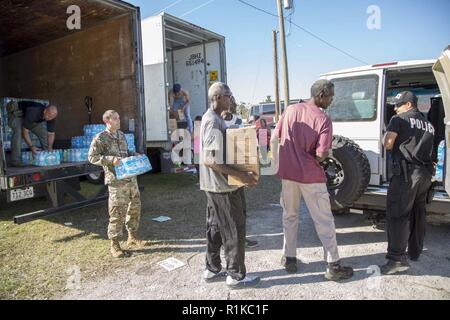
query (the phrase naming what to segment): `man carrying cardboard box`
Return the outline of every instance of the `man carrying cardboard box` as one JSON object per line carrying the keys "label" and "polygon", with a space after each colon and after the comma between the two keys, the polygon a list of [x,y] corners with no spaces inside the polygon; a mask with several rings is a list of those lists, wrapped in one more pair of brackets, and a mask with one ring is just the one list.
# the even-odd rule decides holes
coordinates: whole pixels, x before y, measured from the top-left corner
{"label": "man carrying cardboard box", "polygon": [[[234,146],[236,141],[233,141],[233,137],[236,136],[235,132],[241,132],[239,131],[231,131],[230,127],[231,128],[238,128],[242,123],[242,119],[237,116],[236,111],[237,105],[234,97],[231,97],[230,102],[230,107],[228,111],[222,112],[221,116],[224,121],[226,125],[227,131],[227,148],[232,148],[232,152],[231,157],[229,152],[227,150],[227,163],[231,164],[236,159],[231,159],[231,162],[229,160],[235,156],[234,150]],[[246,238],[246,248],[254,248],[258,246],[258,242],[257,241]],[[242,202],[243,202],[244,213],[246,216],[246,205],[244,185],[239,190],[241,193]],[[251,171],[255,172],[259,172],[259,161],[255,162],[255,168]],[[235,180],[233,176],[228,176],[228,183],[233,185]],[[252,138],[244,132],[243,137],[245,140],[245,137]],[[253,146],[256,150],[256,140],[253,140]],[[232,139],[228,139],[228,134],[230,134],[231,138]],[[238,181],[238,186],[241,185]],[[250,150],[247,151],[250,152]]]}
{"label": "man carrying cardboard box", "polygon": [[200,187],[207,195],[207,226],[206,237],[207,241],[206,258],[206,268],[203,277],[207,283],[218,279],[223,275],[220,256],[220,248],[224,246],[227,276],[226,283],[231,289],[256,286],[260,281],[259,277],[250,277],[246,275],[245,258],[245,247],[246,219],[239,187],[228,185],[227,175],[232,175],[237,177],[242,181],[251,186],[256,185],[256,181],[252,172],[237,170],[224,163],[226,126],[221,116],[222,112],[229,109],[231,94],[230,88],[226,84],[218,82],[211,86],[208,93],[210,107],[202,118],[200,133],[201,147],[200,170]]}

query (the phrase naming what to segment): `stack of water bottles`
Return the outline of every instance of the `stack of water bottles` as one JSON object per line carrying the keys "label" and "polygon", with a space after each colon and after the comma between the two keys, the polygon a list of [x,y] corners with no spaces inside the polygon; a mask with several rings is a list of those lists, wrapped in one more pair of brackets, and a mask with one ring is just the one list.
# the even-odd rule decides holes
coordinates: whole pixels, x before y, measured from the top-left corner
{"label": "stack of water bottles", "polygon": [[64,150],[63,157],[63,161],[66,162],[83,162],[88,161],[88,153],[89,149],[87,148],[74,148],[70,149]]}
{"label": "stack of water bottles", "polygon": [[[11,150],[12,130],[8,125],[8,113],[6,109],[6,105],[12,100],[19,101],[22,99],[8,98],[0,98],[0,110],[3,124],[2,128],[3,140],[3,145],[5,150]],[[31,132],[29,132],[33,145],[37,147],[41,147],[38,137]],[[47,100],[25,99],[28,101],[32,101],[40,103],[45,105],[49,104]],[[22,146],[21,144],[22,149],[26,149],[29,147],[22,138]],[[43,122],[42,125],[46,125]]]}
{"label": "stack of water bottles", "polygon": [[8,113],[6,109],[6,104],[11,100],[7,98],[4,98],[0,100],[1,111],[0,109],[3,125],[1,129],[2,131],[3,141],[3,145],[5,150],[10,150],[11,148],[12,129],[7,125],[8,123]]}
{"label": "stack of water bottles", "polygon": [[445,153],[445,141],[441,141],[440,145],[439,143],[437,158],[436,172],[435,177],[436,181],[438,181],[442,182],[443,180],[444,165]]}
{"label": "stack of water bottles", "polygon": [[126,142],[127,140],[128,150],[131,152],[136,152],[136,148],[135,143],[134,134],[130,133],[126,134],[125,133]]}
{"label": "stack of water bottles", "polygon": [[89,137],[93,137],[106,129],[106,126],[103,124],[88,124],[90,125],[85,125],[83,128],[84,135]]}
{"label": "stack of water bottles", "polygon": [[61,154],[59,151],[55,150],[56,151],[43,151],[37,152],[37,153],[34,158],[32,164],[35,166],[50,166],[59,165],[61,162]]}
{"label": "stack of water bottles", "polygon": [[91,124],[83,126],[83,131],[84,135],[82,136],[76,136],[72,138],[72,148],[77,149],[90,148],[91,143],[95,135],[105,130],[107,126],[100,124]]}
{"label": "stack of water bottles", "polygon": [[120,160],[120,165],[115,167],[116,176],[118,180],[120,180],[136,176],[152,170],[150,162],[146,155],[140,155],[138,156],[134,156],[126,158]]}
{"label": "stack of water bottles", "polygon": [[88,124],[90,125],[86,125],[83,127],[84,137],[82,142],[83,148],[89,148],[94,136],[103,131],[107,128],[104,124]]}
{"label": "stack of water bottles", "polygon": [[30,151],[26,152],[22,152],[21,157],[21,161],[24,166],[29,166],[33,164],[33,159],[32,152]]}

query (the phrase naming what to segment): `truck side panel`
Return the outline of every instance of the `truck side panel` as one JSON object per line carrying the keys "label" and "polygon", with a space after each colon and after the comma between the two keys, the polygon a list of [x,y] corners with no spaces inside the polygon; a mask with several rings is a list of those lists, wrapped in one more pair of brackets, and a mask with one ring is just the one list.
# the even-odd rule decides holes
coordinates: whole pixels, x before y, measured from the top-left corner
{"label": "truck side panel", "polygon": [[83,125],[88,123],[88,115],[84,102],[85,96],[91,96],[93,100],[93,110],[92,119],[94,123],[102,123],[102,113],[108,109],[115,108],[122,116],[122,130],[129,130],[129,120],[135,120],[139,118],[136,82],[136,60],[134,47],[133,22],[131,16],[124,16],[45,44],[2,58],[1,64],[3,67],[0,71],[5,84],[0,88],[0,95],[23,98],[46,99],[58,106],[60,111],[57,122],[57,139],[69,139],[74,136],[82,134]]}

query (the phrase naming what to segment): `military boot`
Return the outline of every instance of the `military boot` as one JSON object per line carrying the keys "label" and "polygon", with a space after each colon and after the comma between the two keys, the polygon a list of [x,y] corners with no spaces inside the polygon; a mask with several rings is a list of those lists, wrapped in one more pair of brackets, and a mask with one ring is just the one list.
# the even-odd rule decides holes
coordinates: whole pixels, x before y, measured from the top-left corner
{"label": "military boot", "polygon": [[121,249],[120,244],[118,240],[112,240],[111,243],[111,253],[114,258],[120,258],[129,257],[130,255],[130,253]]}
{"label": "military boot", "polygon": [[144,240],[141,240],[137,238],[136,233],[132,232],[129,232],[128,236],[127,245],[129,247],[143,247],[149,244],[148,243],[148,242]]}

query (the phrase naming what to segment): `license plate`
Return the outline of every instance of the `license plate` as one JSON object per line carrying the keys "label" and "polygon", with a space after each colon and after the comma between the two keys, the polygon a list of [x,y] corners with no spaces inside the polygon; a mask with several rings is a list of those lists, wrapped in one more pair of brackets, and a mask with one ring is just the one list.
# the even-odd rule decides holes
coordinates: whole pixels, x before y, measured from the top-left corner
{"label": "license plate", "polygon": [[34,196],[34,188],[32,187],[28,187],[26,188],[10,190],[10,202],[26,199],[35,197]]}

